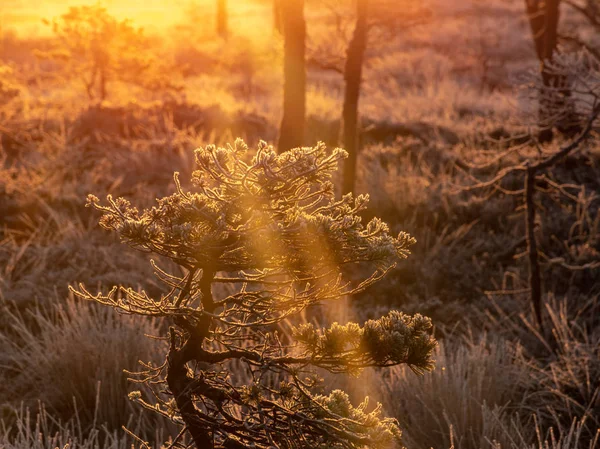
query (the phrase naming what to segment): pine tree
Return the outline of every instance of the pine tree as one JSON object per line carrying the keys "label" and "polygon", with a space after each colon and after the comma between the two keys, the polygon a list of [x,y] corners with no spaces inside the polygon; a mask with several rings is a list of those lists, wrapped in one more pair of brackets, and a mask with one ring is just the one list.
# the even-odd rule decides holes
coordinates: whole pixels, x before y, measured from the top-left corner
{"label": "pine tree", "polygon": [[[327,395],[314,394],[317,378],[310,373],[313,366],[333,372],[356,374],[365,368],[406,364],[419,374],[432,368],[432,352],[436,344],[431,334],[431,320],[420,315],[409,316],[394,310],[379,319],[320,328],[305,323],[292,329],[293,342],[280,333],[281,326],[308,307],[362,291],[385,276],[401,260],[407,257],[414,239],[404,232],[393,238],[386,224],[375,217],[364,226],[359,215],[367,206],[368,196],[334,198],[331,176],[347,153],[339,149],[328,151],[321,143],[313,148],[299,148],[277,155],[273,148],[262,142],[250,161],[247,146],[240,140],[225,148],[208,146],[195,151],[197,170],[192,173],[193,190],[185,192],[175,174],[176,193],[160,199],[154,207],[140,211],[123,198],[107,198],[106,204],[90,194],[89,204],[102,212],[101,227],[115,232],[131,247],[164,257],[183,269],[170,273],[155,264],[156,274],[171,290],[160,298],[151,298],[143,291],[116,287],[107,294],[94,295],[80,285],[77,295],[116,308],[124,313],[169,319],[168,348],[164,364],[156,366],[147,365],[140,375],[146,385],[158,387],[153,404],[139,392],[132,393],[130,398],[186,427],[197,448],[382,448],[394,446],[401,434],[395,419],[382,417],[381,405],[369,411],[367,401],[354,408],[344,392],[337,390]],[[343,274],[348,265],[362,266],[363,279],[347,280]]]}

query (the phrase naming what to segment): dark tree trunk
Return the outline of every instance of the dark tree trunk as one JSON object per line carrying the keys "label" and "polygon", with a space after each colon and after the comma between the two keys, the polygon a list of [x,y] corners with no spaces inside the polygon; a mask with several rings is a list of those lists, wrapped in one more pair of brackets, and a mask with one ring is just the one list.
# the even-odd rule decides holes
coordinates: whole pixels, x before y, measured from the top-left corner
{"label": "dark tree trunk", "polygon": [[228,34],[228,21],[226,0],[217,0],[217,34],[221,37],[226,38]]}
{"label": "dark tree trunk", "polygon": [[93,101],[95,96],[94,91],[96,83],[97,71],[98,73],[97,65],[94,65],[89,83],[84,76],[84,82],[86,89],[87,94],[90,101]]}
{"label": "dark tree trunk", "polygon": [[185,348],[178,349],[172,348],[169,353],[168,360],[168,364],[167,383],[177,405],[178,410],[195,444],[197,449],[210,449],[214,448],[213,439],[210,431],[197,423],[197,413],[194,404],[190,387],[193,380],[187,376],[186,363],[182,357],[185,352]]}
{"label": "dark tree trunk", "polygon": [[306,106],[306,83],[305,48],[306,26],[304,16],[304,0],[286,0],[280,2],[284,33],[284,88],[283,111],[278,147],[280,152],[302,146],[304,142],[305,112]]}
{"label": "dark tree trunk", "polygon": [[540,330],[543,331],[542,316],[542,282],[537,245],[535,234],[535,219],[536,215],[534,199],[536,172],[530,166],[527,171],[525,185],[526,223],[526,234],[527,248],[529,263],[529,275],[530,301],[533,307],[535,319]]}
{"label": "dark tree trunk", "polygon": [[273,22],[274,30],[282,35],[283,31],[282,19],[281,2],[284,0],[273,0]]}
{"label": "dark tree trunk", "polygon": [[539,122],[541,130],[540,140],[547,141],[552,140],[552,126],[555,125],[559,131],[568,135],[573,135],[580,131],[580,126],[572,100],[568,81],[564,75],[554,72],[549,68],[557,49],[560,0],[526,0],[526,7],[535,47],[536,53],[540,62],[540,73],[542,80],[543,88],[540,94],[539,115]]}
{"label": "dark tree trunk", "polygon": [[345,90],[343,108],[343,143],[348,155],[343,172],[343,193],[348,193],[354,190],[354,186],[356,175],[356,170],[359,147],[358,136],[358,129],[359,119],[358,110],[364,55],[366,50],[368,29],[367,18],[367,12],[368,0],[356,0],[357,14],[356,24],[353,36],[348,48],[344,73],[345,85]]}
{"label": "dark tree trunk", "polygon": [[107,98],[107,86],[106,71],[104,67],[102,67],[100,71],[99,85],[100,91],[100,100],[103,101]]}
{"label": "dark tree trunk", "polygon": [[[205,362],[200,351],[204,341],[209,336],[212,319],[206,314],[194,325],[184,318],[176,323],[180,328],[185,330],[188,335],[188,339],[178,347],[178,338],[173,327],[170,331],[170,347],[167,360],[167,383],[177,405],[178,410],[194,442],[197,449],[214,449],[213,434],[198,420],[198,412],[194,404],[193,392],[194,388],[193,381],[188,375],[187,363],[194,360],[201,363]],[[202,276],[199,282],[200,290],[202,294],[201,301],[204,310],[212,314],[215,309],[211,287],[215,272],[203,268]],[[188,274],[188,288],[194,278],[196,270]]]}

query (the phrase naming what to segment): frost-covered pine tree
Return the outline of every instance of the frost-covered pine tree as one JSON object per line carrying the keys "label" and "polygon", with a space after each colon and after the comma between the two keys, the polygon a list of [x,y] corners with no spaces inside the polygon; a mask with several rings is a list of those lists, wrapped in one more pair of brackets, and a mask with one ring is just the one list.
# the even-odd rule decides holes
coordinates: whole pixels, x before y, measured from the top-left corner
{"label": "frost-covered pine tree", "polygon": [[[197,169],[193,174],[194,191],[183,191],[176,173],[177,192],[158,201],[155,207],[140,211],[123,198],[102,203],[92,195],[88,203],[102,212],[101,226],[114,231],[131,247],[165,257],[181,267],[184,274],[169,273],[156,266],[156,274],[171,290],[160,298],[151,298],[144,292],[116,287],[107,295],[89,293],[82,285],[77,292],[80,296],[106,304],[126,313],[169,319],[168,351],[161,366],[146,365],[142,380],[160,389],[152,403],[139,392],[131,394],[132,399],[167,416],[186,428],[198,449],[219,448],[393,448],[401,434],[395,419],[382,417],[380,405],[369,411],[366,402],[354,408],[344,392],[337,390],[328,395],[314,394],[316,377],[311,375],[311,367],[319,367],[335,373],[358,373],[364,368],[407,364],[417,373],[432,369],[432,352],[436,343],[431,335],[431,320],[420,315],[408,316],[397,311],[363,324],[337,324],[321,329],[307,323],[294,328],[292,341],[279,333],[280,325],[308,307],[361,291],[378,281],[400,260],[407,256],[414,239],[404,232],[397,237],[390,236],[388,226],[376,218],[363,226],[359,213],[366,208],[367,196],[334,198],[331,177],[346,152],[339,149],[329,152],[321,143],[313,148],[300,148],[279,154],[262,142],[250,162],[245,144],[240,140],[225,148],[208,147],[195,150]],[[343,279],[343,266],[364,263],[366,276],[357,282]]]}

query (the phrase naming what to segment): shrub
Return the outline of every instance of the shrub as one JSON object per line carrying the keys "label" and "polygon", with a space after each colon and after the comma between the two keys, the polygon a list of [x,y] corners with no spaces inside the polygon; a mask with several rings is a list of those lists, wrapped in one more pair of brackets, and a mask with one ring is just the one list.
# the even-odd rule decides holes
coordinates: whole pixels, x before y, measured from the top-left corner
{"label": "shrub", "polygon": [[[152,403],[138,391],[129,397],[185,426],[198,448],[280,447],[285,448],[381,448],[391,446],[401,435],[395,419],[381,417],[381,406],[369,410],[367,401],[354,408],[347,394],[337,389],[328,395],[314,393],[318,381],[309,367],[319,367],[335,373],[358,373],[365,367],[405,364],[419,374],[433,367],[431,356],[436,343],[431,334],[431,320],[420,315],[409,316],[394,310],[378,320],[319,328],[306,324],[294,329],[295,344],[282,340],[276,325],[320,302],[358,293],[382,278],[400,260],[407,256],[414,239],[402,231],[397,238],[390,235],[387,225],[376,217],[364,226],[359,215],[368,203],[368,196],[334,198],[331,177],[346,152],[338,149],[329,153],[321,143],[313,148],[299,148],[277,155],[272,148],[260,142],[256,155],[248,162],[246,145],[240,140],[225,148],[210,146],[195,151],[198,170],[193,173],[194,192],[185,192],[175,174],[177,192],[159,200],[157,206],[140,211],[122,198],[103,204],[92,195],[88,203],[103,212],[100,225],[119,234],[122,241],[139,250],[151,252],[172,260],[184,271],[170,274],[156,265],[157,276],[172,289],[157,300],[142,292],[115,287],[107,294],[92,295],[82,284],[75,293],[130,314],[167,318],[172,322],[168,335],[169,349],[163,364],[146,364],[139,381],[160,387]],[[358,265],[372,267],[361,280],[343,280],[346,267]],[[236,373],[241,364],[252,381],[243,385]],[[227,286],[235,291],[222,295],[216,285]]]}
{"label": "shrub", "polygon": [[155,69],[158,62],[148,51],[149,41],[141,28],[137,28],[128,20],[119,21],[108,13],[104,7],[94,5],[88,6],[70,7],[68,12],[48,22],[57,38],[57,45],[51,51],[37,51],[36,55],[41,58],[53,60],[66,67],[65,73],[78,77],[83,83],[90,100],[105,100],[108,95],[108,83],[118,80],[139,85],[152,91],[167,89],[181,90],[181,86],[175,84],[171,81],[172,76]]}

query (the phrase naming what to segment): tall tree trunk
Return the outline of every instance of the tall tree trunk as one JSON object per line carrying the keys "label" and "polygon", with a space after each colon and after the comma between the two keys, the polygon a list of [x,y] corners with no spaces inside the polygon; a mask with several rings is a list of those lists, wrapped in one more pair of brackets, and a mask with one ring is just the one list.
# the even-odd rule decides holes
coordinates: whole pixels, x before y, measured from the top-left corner
{"label": "tall tree trunk", "polygon": [[282,34],[283,32],[281,4],[283,0],[273,0],[273,22],[274,30],[279,33]]}
{"label": "tall tree trunk", "polygon": [[304,16],[304,0],[286,0],[280,2],[284,33],[284,88],[283,111],[278,147],[280,152],[302,146],[304,142],[304,136],[306,101],[306,82],[305,49],[306,27]]}
{"label": "tall tree trunk", "polygon": [[217,0],[217,34],[221,37],[225,38],[228,34],[228,21],[226,0]]}
{"label": "tall tree trunk", "polygon": [[560,132],[567,134],[574,134],[580,129],[571,97],[571,93],[566,77],[559,73],[555,73],[549,68],[557,49],[560,0],[526,0],[526,8],[533,37],[536,53],[540,62],[540,74],[542,79],[543,87],[540,97],[539,112],[539,121],[541,130],[540,140],[547,141],[552,139],[552,126],[555,125]]}
{"label": "tall tree trunk", "polygon": [[343,142],[348,155],[343,172],[343,193],[348,193],[354,190],[354,185],[356,177],[356,170],[359,147],[358,136],[358,127],[359,119],[358,110],[364,55],[366,50],[368,29],[367,18],[368,0],[357,0],[356,5],[357,18],[353,36],[348,48],[344,73],[345,85],[345,90],[343,108]]}

